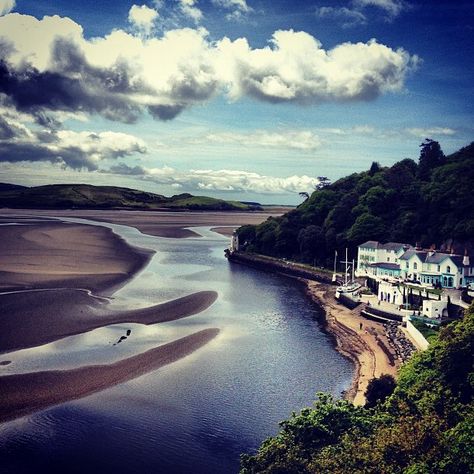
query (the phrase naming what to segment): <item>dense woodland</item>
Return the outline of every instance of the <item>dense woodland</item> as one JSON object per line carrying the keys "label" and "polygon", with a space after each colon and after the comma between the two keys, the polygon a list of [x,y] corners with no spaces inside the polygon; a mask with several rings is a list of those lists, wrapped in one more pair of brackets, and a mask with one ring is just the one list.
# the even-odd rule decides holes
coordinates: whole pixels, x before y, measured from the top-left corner
{"label": "dense woodland", "polygon": [[356,253],[356,246],[368,240],[394,241],[444,249],[454,247],[457,252],[463,252],[465,247],[474,250],[474,143],[446,157],[437,141],[426,139],[420,146],[421,151],[418,162],[408,158],[398,162],[391,167],[382,167],[375,161],[367,172],[353,174],[330,184],[321,186],[298,207],[281,217],[271,218],[257,226],[244,226],[238,230],[240,242],[246,244],[249,251],[321,265],[329,265],[336,249],[341,251],[347,246],[354,257]]}
{"label": "dense woodland", "polygon": [[396,386],[390,381],[377,384],[372,383],[368,406],[359,408],[344,400],[334,401],[330,396],[321,394],[313,407],[305,409],[282,423],[280,434],[264,442],[255,456],[242,455],[242,474],[262,472],[270,474],[313,473],[348,474],[354,473],[395,474],[431,474],[436,473],[465,474],[474,472],[474,407],[473,403],[474,383],[473,357],[474,351],[474,307],[471,306],[463,320],[455,322],[442,329],[438,339],[432,343],[427,351],[418,353],[402,368]]}

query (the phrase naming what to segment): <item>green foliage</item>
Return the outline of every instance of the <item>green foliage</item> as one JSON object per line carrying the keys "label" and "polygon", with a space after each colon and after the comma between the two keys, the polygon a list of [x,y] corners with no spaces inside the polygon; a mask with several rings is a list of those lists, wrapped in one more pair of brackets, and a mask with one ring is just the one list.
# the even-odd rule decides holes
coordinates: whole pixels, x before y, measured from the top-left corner
{"label": "green foliage", "polygon": [[396,382],[393,376],[386,374],[384,374],[379,377],[371,379],[368,384],[367,388],[365,392],[366,402],[366,407],[371,408],[375,407],[379,402],[384,402],[388,396],[392,394],[396,386]]}
{"label": "green foliage", "polygon": [[334,400],[328,395],[317,394],[319,398],[312,408],[305,409],[281,424],[281,430],[278,435],[265,441],[254,456],[242,455],[242,473],[316,473],[339,474],[363,473],[384,474],[402,473],[407,474],[429,474],[433,473],[460,474],[474,472],[474,407],[473,403],[474,387],[474,306],[470,307],[463,320],[451,324],[441,330],[438,338],[426,351],[418,353],[401,369],[397,385],[390,396],[373,408],[357,407],[346,401]]}
{"label": "green foliage", "polygon": [[330,266],[335,249],[341,252],[347,245],[350,258],[355,257],[358,245],[367,240],[386,240],[441,247],[448,239],[454,239],[458,252],[463,252],[465,246],[474,247],[474,196],[471,189],[474,181],[474,143],[445,158],[438,141],[426,140],[421,146],[419,164],[410,159],[404,159],[389,168],[383,167],[374,161],[369,171],[348,176],[317,190],[293,211],[271,221],[271,225],[264,223],[256,227],[255,237],[250,248],[263,254]]}
{"label": "green foliage", "polygon": [[228,201],[202,196],[193,196],[187,193],[168,197],[148,192],[126,188],[111,186],[97,186],[81,184],[66,184],[39,186],[30,188],[5,184],[0,184],[0,207],[21,208],[33,208],[56,209],[72,208],[89,209],[115,209],[119,208],[134,209],[163,209],[161,208],[200,210],[256,210],[262,208],[255,204],[246,204],[234,201]]}

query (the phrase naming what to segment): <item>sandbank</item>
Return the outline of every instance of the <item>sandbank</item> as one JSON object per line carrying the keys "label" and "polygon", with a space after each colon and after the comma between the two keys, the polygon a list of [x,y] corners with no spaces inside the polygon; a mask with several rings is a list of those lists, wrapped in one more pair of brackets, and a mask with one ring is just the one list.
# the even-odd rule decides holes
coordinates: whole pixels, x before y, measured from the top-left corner
{"label": "sandbank", "polygon": [[130,246],[123,239],[106,227],[65,223],[51,220],[32,223],[27,221],[19,225],[0,225],[0,291],[23,289],[64,287],[81,288],[103,294],[122,285],[146,264],[153,252],[149,250]]}
{"label": "sandbank", "polygon": [[219,329],[209,328],[152,349],[145,352],[111,364],[103,365],[86,366],[70,370],[46,371],[6,376],[0,377],[0,392],[2,396],[2,402],[0,406],[0,422],[10,420],[50,406],[86,396],[113,386],[136,378],[179,360],[204,346],[219,334]]}
{"label": "sandbank", "polygon": [[124,311],[109,311],[106,300],[92,296],[85,291],[70,289],[58,289],[60,290],[23,292],[0,295],[0,319],[2,326],[0,333],[0,353],[46,344],[64,337],[82,333],[111,324],[126,323],[154,324],[171,321],[200,313],[214,303],[218,295],[216,291],[202,291],[149,307]]}

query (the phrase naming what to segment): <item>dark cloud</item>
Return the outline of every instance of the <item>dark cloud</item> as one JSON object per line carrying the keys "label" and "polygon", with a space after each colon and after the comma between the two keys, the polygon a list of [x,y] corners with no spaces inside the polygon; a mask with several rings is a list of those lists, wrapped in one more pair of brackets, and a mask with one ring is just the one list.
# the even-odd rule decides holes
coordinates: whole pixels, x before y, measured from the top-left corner
{"label": "dark cloud", "polygon": [[133,176],[142,176],[148,173],[146,171],[143,167],[137,165],[137,166],[130,167],[124,163],[120,163],[109,168],[111,169],[102,172],[115,174]]}
{"label": "dark cloud", "polygon": [[34,114],[40,124],[54,126],[53,120],[44,110],[59,111],[97,113],[109,119],[129,123],[135,122],[142,112],[142,108],[132,101],[129,95],[139,91],[137,85],[131,86],[129,76],[125,65],[119,65],[110,70],[91,67],[76,46],[64,40],[56,40],[53,49],[53,61],[56,70],[61,72],[46,71],[42,72],[31,66],[26,66],[21,70],[16,70],[10,67],[5,60],[0,60],[0,92],[6,95],[18,110]]}

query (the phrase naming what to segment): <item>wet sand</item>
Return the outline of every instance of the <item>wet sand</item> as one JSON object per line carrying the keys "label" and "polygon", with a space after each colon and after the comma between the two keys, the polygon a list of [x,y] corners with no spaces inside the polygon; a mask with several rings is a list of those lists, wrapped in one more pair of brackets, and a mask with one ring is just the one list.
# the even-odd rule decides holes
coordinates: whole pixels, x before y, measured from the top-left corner
{"label": "wet sand", "polygon": [[201,331],[112,364],[81,367],[76,369],[60,371],[47,371],[5,376],[0,377],[0,392],[2,396],[2,402],[0,406],[0,422],[16,418],[50,406],[86,396],[113,386],[133,379],[177,361],[199,349],[208,343],[218,335],[219,329],[211,328]]}
{"label": "wet sand", "polygon": [[[33,223],[19,219],[20,225],[0,225],[0,291],[37,288],[52,288],[59,287],[82,288],[103,294],[108,290],[115,290],[146,265],[153,252],[149,250],[136,248],[129,245],[120,237],[107,228],[98,226],[71,224],[52,220]],[[12,215],[11,222],[17,220]]]}
{"label": "wet sand", "polygon": [[338,303],[334,296],[334,286],[306,280],[307,294],[324,309],[326,316],[326,330],[335,337],[337,350],[354,362],[356,368],[351,387],[346,393],[345,398],[352,401],[357,405],[365,404],[365,393],[368,383],[372,378],[381,376],[383,374],[389,374],[396,377],[399,366],[390,361],[390,351],[383,324],[368,320],[362,317],[359,309],[351,310]]}
{"label": "wet sand", "polygon": [[246,224],[259,224],[271,216],[280,216],[290,208],[278,207],[266,211],[244,212],[232,212],[164,211],[136,211],[114,210],[32,210],[2,209],[1,214],[5,216],[24,216],[31,215],[43,217],[63,217],[82,218],[102,222],[125,225],[137,228],[142,233],[154,236],[173,238],[195,237],[199,235],[187,228],[200,226],[217,227],[233,226],[236,228]]}
{"label": "wet sand", "polygon": [[202,312],[216,301],[218,294],[214,291],[202,291],[153,306],[134,310],[120,311],[110,311],[107,307],[107,300],[92,296],[86,292],[72,289],[37,291],[18,293],[13,293],[0,296],[0,319],[2,327],[0,334],[0,353],[37,346],[55,341],[64,337],[82,333],[108,325],[122,323],[156,324],[180,319]]}

